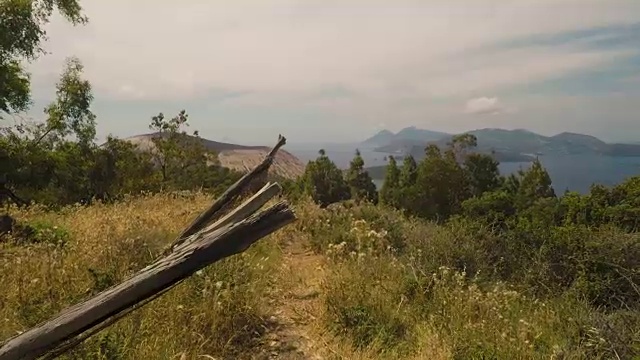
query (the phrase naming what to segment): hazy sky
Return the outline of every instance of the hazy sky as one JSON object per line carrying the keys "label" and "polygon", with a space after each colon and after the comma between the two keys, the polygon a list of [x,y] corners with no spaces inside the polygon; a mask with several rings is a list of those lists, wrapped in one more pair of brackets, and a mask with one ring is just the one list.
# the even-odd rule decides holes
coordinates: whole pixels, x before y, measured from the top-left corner
{"label": "hazy sky", "polygon": [[80,0],[90,20],[86,26],[72,27],[57,17],[49,25],[46,49],[52,53],[32,64],[35,106],[30,114],[38,118],[44,105],[54,97],[54,86],[67,56],[77,55],[85,65],[86,77],[93,83],[96,100],[93,108],[98,117],[98,131],[101,138],[110,132],[121,137],[146,132],[150,117],[159,112],[171,115],[184,108],[189,113],[193,128],[209,139],[249,143],[272,143],[280,132],[294,142],[362,140],[383,127],[393,131],[409,126],[454,132],[485,127],[526,128],[546,135],[571,130],[595,135],[607,140],[640,140],[640,0],[456,0],[384,1],[326,0],[286,1],[198,0]]}

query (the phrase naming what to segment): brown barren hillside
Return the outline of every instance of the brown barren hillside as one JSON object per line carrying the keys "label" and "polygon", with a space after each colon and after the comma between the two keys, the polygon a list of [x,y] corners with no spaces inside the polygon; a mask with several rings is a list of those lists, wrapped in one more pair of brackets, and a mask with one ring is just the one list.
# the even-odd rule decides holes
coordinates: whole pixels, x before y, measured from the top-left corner
{"label": "brown barren hillside", "polygon": [[[249,146],[219,142],[213,141],[206,139],[202,139],[203,145],[209,150],[217,153],[220,162],[222,166],[235,170],[244,172],[248,171],[258,165],[268,153],[271,148],[267,146]],[[291,179],[295,178],[303,173],[305,166],[303,162],[290,153],[284,150],[280,150],[276,155],[275,161],[270,170],[271,174]],[[149,151],[155,147],[151,139],[159,134],[152,133],[134,136],[123,139],[137,145],[142,150]]]}

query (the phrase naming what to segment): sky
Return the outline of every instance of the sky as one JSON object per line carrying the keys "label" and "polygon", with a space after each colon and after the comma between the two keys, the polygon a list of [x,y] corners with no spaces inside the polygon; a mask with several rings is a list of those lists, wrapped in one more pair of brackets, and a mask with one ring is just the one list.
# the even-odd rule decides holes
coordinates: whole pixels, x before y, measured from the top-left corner
{"label": "sky", "polygon": [[636,0],[360,0],[254,0],[135,0],[80,0],[90,23],[74,27],[56,15],[47,27],[49,40],[43,45],[49,53],[28,66],[32,74],[34,106],[28,115],[41,119],[43,107],[55,96],[55,85],[67,56],[77,56],[85,66],[85,77],[92,82],[95,99],[92,108],[97,116],[99,139],[111,134],[122,137],[148,132],[150,118],[160,112],[170,116],[185,108],[192,126],[205,138],[247,144],[271,144],[280,132],[293,143],[342,142],[361,141],[382,129],[397,131],[408,126],[451,132],[493,127],[509,129],[524,128],[546,135],[569,131],[595,135],[606,141],[640,141],[640,1]]}

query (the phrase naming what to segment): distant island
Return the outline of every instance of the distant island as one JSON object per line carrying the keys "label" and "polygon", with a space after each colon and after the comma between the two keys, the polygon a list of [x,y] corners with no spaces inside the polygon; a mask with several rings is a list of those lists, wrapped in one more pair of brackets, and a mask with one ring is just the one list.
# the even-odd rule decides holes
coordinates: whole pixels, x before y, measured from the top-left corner
{"label": "distant island", "polygon": [[[552,136],[545,136],[523,129],[510,130],[491,128],[486,128],[465,132],[475,135],[478,141],[477,151],[483,153],[493,153],[496,159],[501,162],[521,162],[530,161],[539,156],[557,156],[578,155],[624,157],[640,157],[640,144],[607,143],[593,136],[575,133],[565,132]],[[361,143],[365,146],[374,147],[373,151],[401,156],[411,155],[418,159],[423,156],[425,147],[429,144],[434,144],[445,147],[454,135],[453,134],[409,127],[395,133],[388,130],[383,130]]]}
{"label": "distant island", "polygon": [[[598,183],[607,186],[618,184],[631,176],[640,175],[640,142],[632,143],[608,143],[590,135],[566,132],[551,136],[546,136],[524,129],[511,130],[490,128],[467,131],[477,137],[478,145],[475,151],[492,155],[500,164],[500,172],[506,175],[528,167],[535,158],[539,158],[550,174],[555,190],[561,193],[567,189],[584,193],[588,192],[591,184]],[[386,159],[393,155],[401,165],[403,157],[411,155],[418,161],[424,157],[424,149],[429,144],[435,144],[445,148],[455,134],[423,129],[412,126],[403,129],[396,133],[386,130],[380,131],[368,139],[352,145],[353,149],[359,147],[368,165],[366,169],[374,180],[377,186],[381,186],[386,170]],[[344,166],[348,165],[346,159],[352,157],[352,153],[333,152],[328,151],[332,159],[336,159]]]}

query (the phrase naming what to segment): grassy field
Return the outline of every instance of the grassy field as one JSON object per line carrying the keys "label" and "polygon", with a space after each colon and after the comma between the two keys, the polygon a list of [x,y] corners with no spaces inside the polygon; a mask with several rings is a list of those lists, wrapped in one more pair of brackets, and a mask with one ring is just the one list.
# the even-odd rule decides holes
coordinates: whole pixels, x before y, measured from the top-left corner
{"label": "grassy field", "polygon": [[[485,235],[458,225],[444,227],[405,218],[395,211],[371,206],[337,206],[324,211],[305,201],[295,206],[299,221],[262,240],[247,252],[206,268],[152,303],[135,312],[65,356],[71,359],[266,359],[271,358],[298,359],[637,359],[640,348],[640,314],[632,307],[610,311],[599,309],[573,289],[538,296],[529,282],[515,283],[500,280]],[[208,195],[196,194],[177,196],[166,194],[124,201],[118,204],[68,208],[54,213],[35,208],[25,212],[11,211],[16,218],[37,228],[37,243],[24,244],[7,241],[0,245],[0,339],[8,338],[44,320],[64,308],[121,281],[154,260],[165,245],[213,200]]]}

